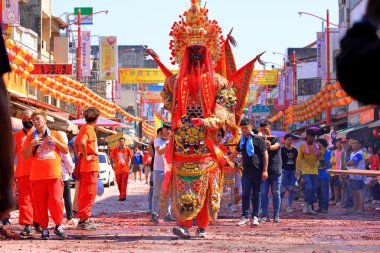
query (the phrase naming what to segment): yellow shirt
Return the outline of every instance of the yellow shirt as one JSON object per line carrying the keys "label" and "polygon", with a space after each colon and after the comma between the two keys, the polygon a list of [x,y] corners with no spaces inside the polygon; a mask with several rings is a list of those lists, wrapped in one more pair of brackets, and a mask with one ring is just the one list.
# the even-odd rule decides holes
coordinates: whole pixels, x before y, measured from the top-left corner
{"label": "yellow shirt", "polygon": [[313,150],[313,145],[308,145],[309,147],[309,154],[306,153],[305,148],[305,144],[303,144],[299,147],[296,165],[296,170],[297,174],[300,170],[303,175],[307,174],[318,175],[318,161],[322,159],[323,157],[323,153],[321,149],[320,149],[318,154],[316,157]]}

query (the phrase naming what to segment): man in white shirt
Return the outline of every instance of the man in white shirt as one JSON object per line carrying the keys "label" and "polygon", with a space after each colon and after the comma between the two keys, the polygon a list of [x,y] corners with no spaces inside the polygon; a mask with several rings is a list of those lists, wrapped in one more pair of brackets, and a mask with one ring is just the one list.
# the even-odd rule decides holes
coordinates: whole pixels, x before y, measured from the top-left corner
{"label": "man in white shirt", "polygon": [[159,206],[162,187],[164,180],[166,162],[165,155],[167,151],[170,135],[171,128],[170,125],[165,123],[162,129],[162,138],[156,138],[154,142],[155,155],[154,159],[153,172],[153,184],[154,190],[153,188],[152,211],[152,217],[151,221],[158,225],[158,220]]}
{"label": "man in white shirt", "polygon": [[[350,211],[353,213],[359,213],[363,212],[364,206],[364,197],[363,193],[364,185],[364,176],[356,175],[349,175],[349,185],[353,194],[354,204],[354,208]],[[351,144],[353,151],[350,155],[349,159],[346,163],[348,170],[353,169],[360,169],[365,170],[366,166],[363,152],[361,149],[361,145],[358,139],[353,138]]]}
{"label": "man in white shirt", "polygon": [[[70,178],[71,175],[75,166],[69,152],[66,154],[60,153],[61,157],[62,176],[63,176],[62,180],[64,184],[64,188],[63,195],[64,202],[66,214],[67,222],[73,224],[72,221],[73,216],[72,207],[71,195]],[[68,142],[68,138],[66,133],[61,131],[58,131],[59,133],[65,141],[67,144]]]}

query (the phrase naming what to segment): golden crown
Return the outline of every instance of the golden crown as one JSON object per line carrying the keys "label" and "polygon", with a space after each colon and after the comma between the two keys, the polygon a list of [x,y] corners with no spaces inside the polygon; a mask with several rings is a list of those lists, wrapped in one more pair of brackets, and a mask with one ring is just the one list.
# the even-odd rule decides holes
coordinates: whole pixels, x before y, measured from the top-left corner
{"label": "golden crown", "polygon": [[191,7],[181,15],[179,17],[180,21],[174,23],[171,29],[170,36],[173,38],[170,42],[170,48],[172,57],[170,59],[173,65],[176,63],[181,65],[186,48],[192,45],[204,45],[211,53],[213,63],[215,63],[219,60],[221,48],[224,42],[221,29],[216,20],[209,20],[207,15],[209,10],[205,8],[201,8],[200,4],[200,0],[191,0]]}

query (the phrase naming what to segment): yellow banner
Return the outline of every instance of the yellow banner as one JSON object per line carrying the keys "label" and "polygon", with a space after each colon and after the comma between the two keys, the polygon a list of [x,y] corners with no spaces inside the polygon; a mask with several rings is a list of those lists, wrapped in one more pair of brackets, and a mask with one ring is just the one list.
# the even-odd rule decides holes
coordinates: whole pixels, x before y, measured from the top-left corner
{"label": "yellow banner", "polygon": [[278,85],[278,77],[279,71],[277,70],[254,70],[253,72],[252,79],[251,83],[259,85]]}
{"label": "yellow banner", "polygon": [[[149,84],[164,83],[166,79],[166,77],[160,69],[144,68],[120,68],[119,71],[119,83],[122,84]],[[174,74],[178,73],[178,70],[172,70],[170,71]]]}
{"label": "yellow banner", "polygon": [[109,147],[109,150],[113,150],[115,148],[119,145],[119,139],[123,137],[125,138],[125,143],[126,145],[130,145],[133,144],[133,140],[131,136],[126,135],[122,132],[119,132],[119,133],[112,135],[108,136],[106,139],[107,142]]}
{"label": "yellow banner", "polygon": [[110,37],[100,37],[100,69],[99,73],[101,82],[102,81],[111,80],[117,80],[118,76],[117,72],[118,72],[117,52],[118,48],[117,43],[117,37],[113,36],[108,36]]}
{"label": "yellow banner", "polygon": [[15,74],[13,71],[12,73],[8,73],[3,76],[6,86],[9,91],[17,92],[18,93],[26,96],[27,95],[26,88],[26,80],[20,76]]}
{"label": "yellow banner", "polygon": [[248,104],[255,103],[257,100],[257,91],[250,91],[247,96],[246,100],[246,104]]}
{"label": "yellow banner", "polygon": [[163,103],[163,98],[161,96],[160,92],[146,92],[144,93],[143,94],[143,99],[147,101],[147,102],[152,101],[162,101]]}

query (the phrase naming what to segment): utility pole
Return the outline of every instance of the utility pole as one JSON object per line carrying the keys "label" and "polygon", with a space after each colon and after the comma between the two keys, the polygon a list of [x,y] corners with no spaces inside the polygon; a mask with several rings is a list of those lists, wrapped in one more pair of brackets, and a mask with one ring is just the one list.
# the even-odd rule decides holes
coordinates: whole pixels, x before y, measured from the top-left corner
{"label": "utility pole", "polygon": [[[326,63],[327,73],[327,78],[326,87],[330,85],[331,78],[330,67],[330,19],[329,10],[327,10],[327,16],[326,21],[327,19],[326,34],[326,41],[327,59]],[[326,124],[329,125],[331,124],[331,109],[328,105],[326,108]]]}

